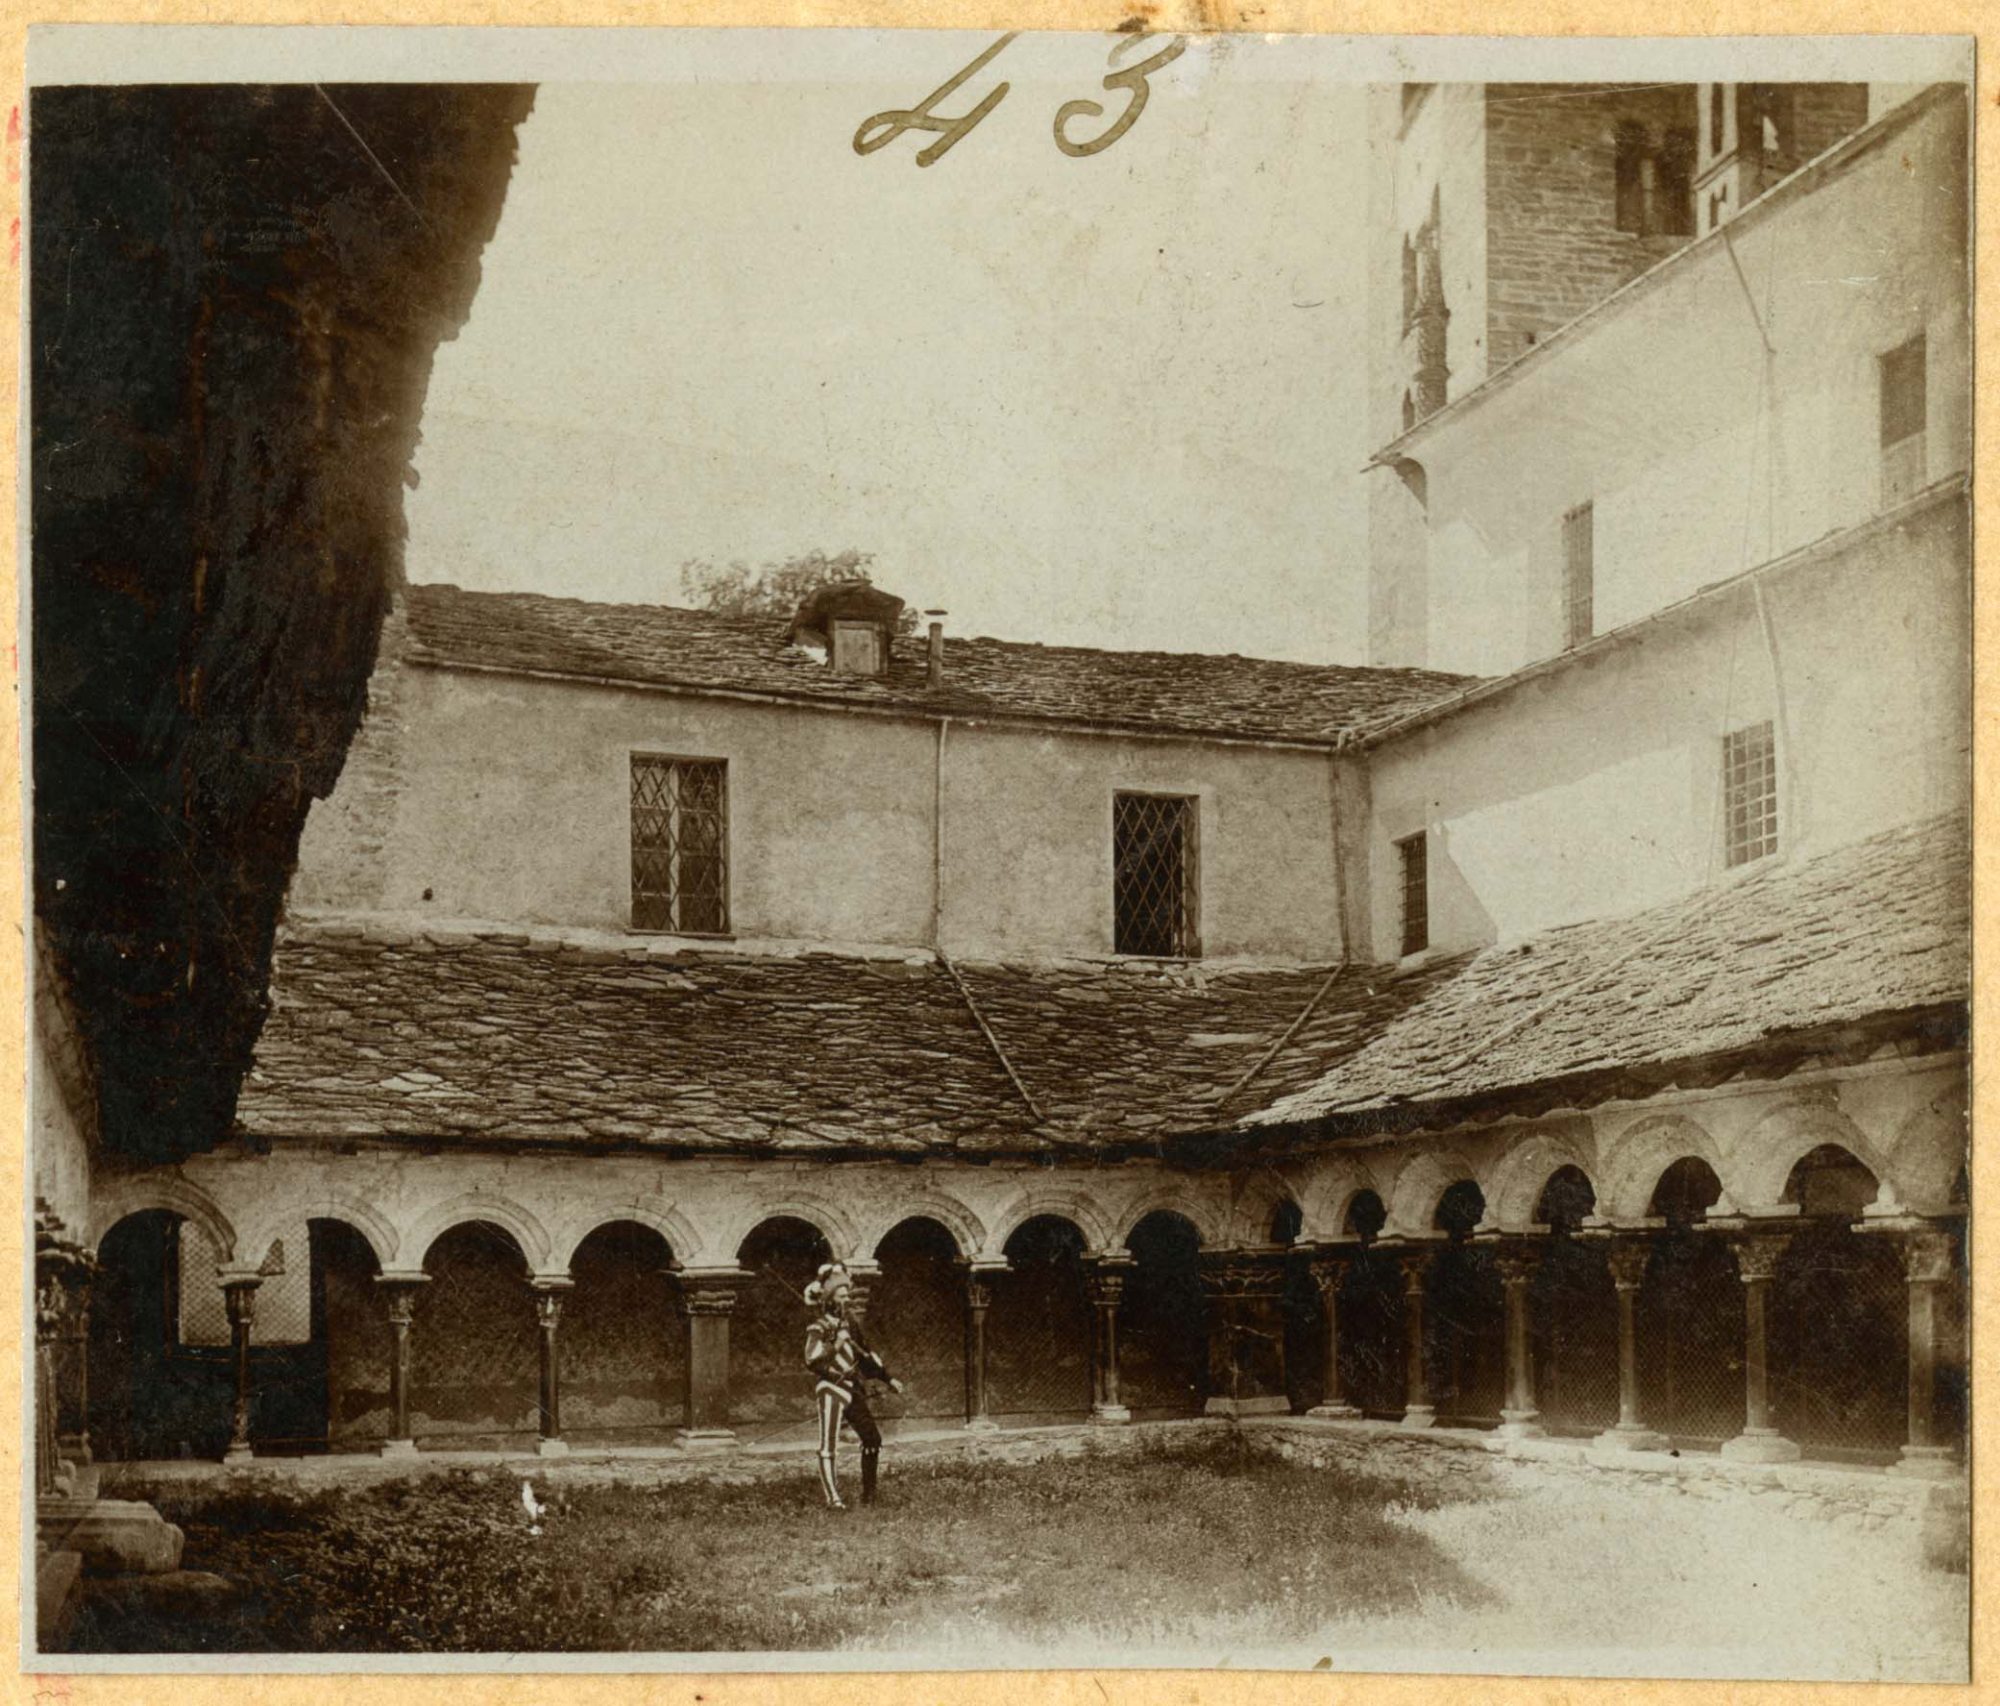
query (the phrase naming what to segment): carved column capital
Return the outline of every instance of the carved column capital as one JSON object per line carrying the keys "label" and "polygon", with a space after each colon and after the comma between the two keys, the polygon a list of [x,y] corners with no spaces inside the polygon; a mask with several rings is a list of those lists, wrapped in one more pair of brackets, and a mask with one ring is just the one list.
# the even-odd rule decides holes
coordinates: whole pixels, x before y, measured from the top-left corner
{"label": "carved column capital", "polygon": [[412,1323],[416,1298],[421,1288],[429,1282],[429,1275],[418,1274],[386,1274],[377,1276],[376,1283],[381,1287],[388,1318],[392,1326],[407,1327]]}
{"label": "carved column capital", "polygon": [[1522,1287],[1530,1283],[1539,1265],[1541,1254],[1540,1250],[1531,1246],[1511,1245],[1495,1252],[1494,1264],[1504,1287],[1510,1289]]}
{"label": "carved column capital", "polygon": [[1956,1267],[1954,1241],[1949,1233],[1934,1227],[1902,1234],[1899,1240],[1900,1254],[1907,1279],[1912,1284],[1935,1284],[1950,1280]]}
{"label": "carved column capital", "polygon": [[1323,1302],[1338,1294],[1353,1263],[1351,1255],[1317,1255],[1311,1262],[1310,1269],[1314,1283]]}
{"label": "carved column capital", "polygon": [[1790,1233],[1759,1233],[1731,1235],[1729,1241],[1736,1256],[1740,1279],[1746,1284],[1766,1283],[1774,1278],[1784,1252],[1790,1241]]}
{"label": "carved column capital", "polygon": [[255,1317],[255,1298],[261,1283],[261,1277],[236,1275],[225,1278],[222,1283],[227,1318],[232,1327],[251,1324]]}
{"label": "carved column capital", "polygon": [[1129,1265],[1099,1264],[1090,1271],[1088,1281],[1091,1299],[1097,1306],[1116,1306],[1121,1300]]}
{"label": "carved column capital", "polygon": [[560,1321],[563,1304],[567,1296],[574,1288],[574,1281],[560,1278],[538,1278],[530,1283],[539,1327],[554,1328]]}
{"label": "carved column capital", "polygon": [[1644,1239],[1613,1238],[1605,1248],[1606,1261],[1615,1289],[1635,1292],[1640,1286],[1651,1255],[1650,1245]]}

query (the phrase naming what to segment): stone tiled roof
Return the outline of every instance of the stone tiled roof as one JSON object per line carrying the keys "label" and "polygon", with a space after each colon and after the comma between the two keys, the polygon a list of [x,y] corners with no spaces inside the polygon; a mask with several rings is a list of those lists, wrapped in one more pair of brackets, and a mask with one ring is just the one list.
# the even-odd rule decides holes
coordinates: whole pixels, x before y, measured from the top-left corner
{"label": "stone tiled roof", "polygon": [[[583,1143],[699,1151],[1045,1151],[1142,1141],[1194,1121],[1281,1039],[1327,980],[1329,968],[1238,971],[1123,966],[958,966],[962,985],[936,960],[731,953],[649,945],[582,947],[492,931],[462,935],[383,924],[304,922],[288,926],[275,954],[271,1014],[238,1108],[243,1129],[258,1136]],[[1341,1008],[1338,986],[1254,1084],[1284,1086],[1386,1023],[1396,998]],[[1002,1045],[1006,1065],[979,1026],[982,1017]],[[1012,1066],[1041,1118],[1007,1074]]]}
{"label": "stone tiled roof", "polygon": [[1524,1087],[1568,1087],[1562,1098],[1577,1106],[1635,1084],[1676,1082],[1675,1065],[1776,1048],[1838,1028],[1947,1009],[1968,998],[1970,965],[1969,827],[1964,816],[1950,816],[1886,833],[1802,863],[1769,862],[1736,879],[1632,916],[1570,926],[1430,968],[1431,986],[1374,1037],[1307,1086],[1277,1098],[1243,1123],[1264,1125],[1413,1108],[1465,1106]]}
{"label": "stone tiled roof", "polygon": [[276,948],[270,1015],[238,1107],[243,1130],[256,1137],[548,1143],[695,1152],[1024,1153],[1153,1149],[1174,1138],[1303,1122],[1434,1123],[1533,1090],[1545,1104],[1581,1105],[1650,1085],[1703,1081],[1695,1065],[1750,1051],[1777,1060],[1790,1043],[1856,1024],[1896,1024],[1963,1003],[1968,987],[1967,827],[1961,816],[1881,836],[1800,865],[1778,863],[1646,913],[1570,927],[1400,974],[1367,967],[1226,968],[1139,963],[984,964],[813,953],[787,955],[609,938],[589,945],[513,933],[320,919],[288,925]]}
{"label": "stone tiled roof", "polygon": [[1308,665],[1221,655],[1110,651],[953,637],[945,643],[945,686],[935,693],[926,687],[925,641],[898,639],[886,678],[836,676],[811,652],[789,643],[783,619],[726,617],[671,606],[597,603],[532,594],[471,592],[443,583],[408,587],[409,657],[417,661],[582,676],[617,682],[746,692],[963,716],[1008,716],[1115,728],[1326,743],[1388,721],[1468,685],[1473,678],[1431,671]]}

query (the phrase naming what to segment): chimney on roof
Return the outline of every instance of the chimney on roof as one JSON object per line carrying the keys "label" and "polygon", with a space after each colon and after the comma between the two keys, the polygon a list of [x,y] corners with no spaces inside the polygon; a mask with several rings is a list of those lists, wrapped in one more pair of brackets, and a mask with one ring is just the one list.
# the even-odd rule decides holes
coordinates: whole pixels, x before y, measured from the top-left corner
{"label": "chimney on roof", "polygon": [[940,608],[925,611],[928,623],[927,688],[932,691],[941,690],[944,684],[944,658],[943,619],[948,613]]}

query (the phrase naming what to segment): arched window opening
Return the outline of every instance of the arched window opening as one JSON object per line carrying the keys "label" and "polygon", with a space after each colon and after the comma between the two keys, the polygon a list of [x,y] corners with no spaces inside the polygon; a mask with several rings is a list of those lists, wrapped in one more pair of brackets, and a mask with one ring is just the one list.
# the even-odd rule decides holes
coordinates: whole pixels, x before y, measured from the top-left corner
{"label": "arched window opening", "polygon": [[1126,1281],[1119,1319],[1121,1395],[1136,1417],[1200,1414],[1208,1391],[1208,1335],[1207,1302],[1199,1269],[1200,1239],[1195,1227],[1181,1215],[1162,1209],[1140,1219],[1125,1241],[1135,1261]]}

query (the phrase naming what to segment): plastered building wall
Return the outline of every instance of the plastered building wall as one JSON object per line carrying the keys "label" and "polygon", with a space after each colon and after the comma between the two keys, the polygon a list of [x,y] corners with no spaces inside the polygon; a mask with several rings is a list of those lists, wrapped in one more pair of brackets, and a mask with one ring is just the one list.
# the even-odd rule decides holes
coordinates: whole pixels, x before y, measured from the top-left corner
{"label": "plastered building wall", "polygon": [[1725,878],[1721,806],[1723,734],[1769,719],[1779,723],[1779,857],[1801,859],[1876,832],[1964,806],[1970,779],[1968,571],[1965,500],[1952,493],[1898,525],[1873,530],[1763,580],[1778,672],[1751,589],[1738,586],[1643,629],[1628,643],[1597,649],[1369,752],[1371,941],[1393,957],[1400,901],[1395,840],[1429,832],[1430,942],[1440,952],[1486,944],[1585,919],[1636,911]]}
{"label": "plastered building wall", "polygon": [[1902,495],[1885,485],[1880,437],[1881,356],[1921,333],[1927,341],[1924,484],[1968,467],[1970,414],[1963,101],[1927,99],[1914,121],[1869,139],[1845,170],[1829,171],[1810,195],[1783,189],[1696,245],[1659,274],[1525,361],[1492,390],[1405,447],[1422,468],[1429,541],[1423,576],[1429,666],[1488,675],[1507,673],[1564,645],[1563,515],[1578,504],[1594,505],[1594,627],[1599,633],[1880,512]]}
{"label": "plastered building wall", "polygon": [[293,906],[624,930],[630,914],[630,760],[635,751],[727,761],[731,924],[736,937],[929,946],[942,870],[941,940],[964,954],[1110,955],[1114,946],[1112,800],[1121,789],[1199,797],[1200,934],[1205,958],[1331,959],[1340,949],[1332,859],[1331,759],[1323,752],[951,724],[941,745],[935,723],[403,665],[383,696],[388,715],[362,737],[377,744],[307,822]]}

